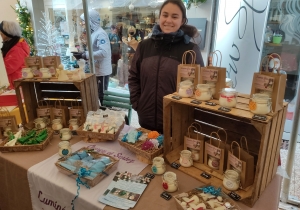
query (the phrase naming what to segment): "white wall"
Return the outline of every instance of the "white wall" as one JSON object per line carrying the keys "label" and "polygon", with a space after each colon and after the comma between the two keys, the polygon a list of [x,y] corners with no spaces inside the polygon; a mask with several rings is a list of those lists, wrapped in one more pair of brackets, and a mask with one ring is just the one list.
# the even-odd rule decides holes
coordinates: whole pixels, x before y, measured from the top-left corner
{"label": "white wall", "polygon": [[[0,2],[0,21],[7,20],[12,21],[16,21],[17,16],[15,12],[11,7],[12,5],[15,9],[16,0],[6,0]],[[3,85],[8,84],[8,81],[6,72],[2,57],[2,55],[1,54],[0,63],[0,85]],[[0,42],[1,42],[0,46],[2,47],[2,40],[0,36]]]}

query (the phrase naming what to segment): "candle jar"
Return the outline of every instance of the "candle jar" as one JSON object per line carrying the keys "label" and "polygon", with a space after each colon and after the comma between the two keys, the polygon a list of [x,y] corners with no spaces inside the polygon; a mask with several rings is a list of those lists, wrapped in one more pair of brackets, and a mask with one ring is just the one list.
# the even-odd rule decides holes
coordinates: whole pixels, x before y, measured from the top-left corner
{"label": "candle jar", "polygon": [[69,122],[69,129],[73,131],[75,131],[79,128],[78,121],[77,119],[70,119]]}
{"label": "candle jar", "polygon": [[177,191],[178,187],[178,183],[176,174],[173,172],[167,171],[169,172],[165,172],[162,177],[163,182],[162,183],[163,189],[167,192],[173,192]]}
{"label": "candle jar", "polygon": [[180,82],[179,86],[178,95],[182,97],[192,97],[193,95],[193,91],[194,87],[193,83],[189,80],[185,80],[185,81]]}
{"label": "candle jar", "polygon": [[258,94],[253,94],[252,98],[250,99],[249,106],[250,111],[255,114],[262,114],[260,115],[268,114],[271,110],[271,99],[268,95],[264,94],[262,94],[256,93]]}
{"label": "candle jar", "polygon": [[22,78],[33,78],[34,76],[32,72],[31,68],[22,68]]}
{"label": "candle jar", "polygon": [[180,154],[180,158],[179,161],[181,165],[181,166],[185,167],[189,167],[193,165],[193,162],[192,155],[191,151],[187,150],[182,150]]}
{"label": "candle jar", "polygon": [[207,81],[206,84],[208,84],[210,88],[211,93],[213,96],[216,92],[216,82],[211,81]]}
{"label": "candle jar", "polygon": [[230,78],[226,78],[226,83],[225,84],[226,88],[232,88],[233,84],[231,79]]}
{"label": "candle jar", "polygon": [[207,163],[209,167],[210,167],[216,170],[219,170],[220,160],[218,158],[211,156],[209,156],[208,159],[208,163]]}
{"label": "candle jar", "polygon": [[44,78],[51,78],[52,76],[48,68],[40,68],[41,77]]}
{"label": "candle jar", "polygon": [[54,131],[58,131],[62,129],[63,127],[61,119],[56,119],[52,120],[52,128]]}
{"label": "candle jar", "polygon": [[220,106],[230,108],[235,107],[237,103],[237,91],[235,89],[229,88],[223,88],[221,92],[220,91],[219,104]]}
{"label": "candle jar", "polygon": [[59,146],[59,150],[58,154],[61,156],[69,156],[72,152],[72,150],[69,142],[67,141],[62,141],[57,145]]}
{"label": "candle jar", "polygon": [[6,127],[4,130],[3,136],[8,137],[11,132],[12,132],[12,128],[10,127]]}
{"label": "candle jar", "polygon": [[224,176],[223,181],[223,185],[227,190],[234,191],[238,189],[240,185],[240,176],[238,172],[234,170],[226,170]]}
{"label": "candle jar", "polygon": [[198,83],[197,88],[195,92],[195,97],[197,100],[206,101],[211,99],[212,97],[212,93],[210,89],[210,85],[208,84],[199,84]]}
{"label": "candle jar", "polygon": [[60,139],[63,141],[69,141],[70,140],[72,136],[71,131],[69,128],[64,128],[60,130]]}
{"label": "candle jar", "polygon": [[44,118],[37,118],[34,120],[35,126],[35,128],[38,129],[42,129],[46,127],[46,123]]}
{"label": "candle jar", "polygon": [[164,173],[166,169],[166,166],[163,158],[161,157],[155,157],[152,162],[153,162],[153,164],[151,168],[153,173],[156,174],[158,174],[159,175]]}
{"label": "candle jar", "polygon": [[200,159],[200,151],[195,149],[191,149],[192,157],[193,161],[199,161]]}

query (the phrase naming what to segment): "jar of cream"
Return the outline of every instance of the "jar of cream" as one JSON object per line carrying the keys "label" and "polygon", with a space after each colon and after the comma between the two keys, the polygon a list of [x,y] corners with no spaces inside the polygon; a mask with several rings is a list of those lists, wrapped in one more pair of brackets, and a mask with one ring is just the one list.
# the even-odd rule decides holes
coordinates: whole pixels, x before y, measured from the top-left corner
{"label": "jar of cream", "polygon": [[167,171],[169,172],[165,172],[162,177],[163,182],[162,183],[163,189],[167,192],[175,192],[178,188],[178,183],[176,174],[173,172]]}
{"label": "jar of cream", "polygon": [[207,81],[206,84],[208,84],[210,88],[211,93],[213,96],[216,92],[216,82],[211,81]]}
{"label": "jar of cream", "polygon": [[193,95],[193,91],[194,87],[193,83],[189,80],[185,80],[185,81],[180,82],[179,86],[178,95],[182,97],[192,97]]}
{"label": "jar of cream", "polygon": [[211,169],[219,170],[220,161],[221,160],[217,158],[209,155],[208,159],[208,163],[207,163],[209,167],[213,168]]}
{"label": "jar of cream", "polygon": [[180,154],[180,158],[179,161],[181,165],[181,166],[185,167],[189,167],[193,165],[192,152],[188,150],[182,150]]}
{"label": "jar of cream", "polygon": [[234,170],[226,170],[224,176],[223,181],[223,185],[227,190],[234,191],[238,189],[240,185],[240,176],[238,172]]}
{"label": "jar of cream", "polygon": [[165,166],[164,158],[160,157],[155,157],[152,162],[153,162],[153,164],[151,168],[153,173],[156,174],[158,174],[159,175],[164,173],[166,169],[166,164]]}
{"label": "jar of cream", "polygon": [[206,101],[210,100],[212,98],[212,94],[210,90],[210,85],[208,84],[199,84],[198,83],[197,88],[195,92],[195,97],[197,100]]}
{"label": "jar of cream", "polygon": [[260,115],[268,114],[271,110],[271,103],[272,105],[271,99],[268,95],[264,94],[262,94],[256,93],[258,94],[253,94],[253,95],[249,102],[249,108],[252,113],[257,114],[262,114]]}
{"label": "jar of cream", "polygon": [[220,93],[219,101],[219,105],[223,107],[230,108],[235,107],[237,103],[237,91],[235,89],[229,88],[223,88],[221,92]]}
{"label": "jar of cream", "polygon": [[59,146],[59,150],[58,154],[61,156],[67,156],[71,154],[72,152],[72,150],[69,142],[67,141],[62,141],[57,145]]}

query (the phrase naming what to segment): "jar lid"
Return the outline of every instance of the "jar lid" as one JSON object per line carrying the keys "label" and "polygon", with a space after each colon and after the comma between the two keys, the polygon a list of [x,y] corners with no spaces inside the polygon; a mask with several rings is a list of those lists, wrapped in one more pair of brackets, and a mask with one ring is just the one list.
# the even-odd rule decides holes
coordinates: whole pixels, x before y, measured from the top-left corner
{"label": "jar lid", "polygon": [[213,85],[209,84],[199,84],[198,83],[197,88],[202,89],[208,89]]}
{"label": "jar lid", "polygon": [[231,82],[232,80],[230,78],[226,78],[226,82]]}
{"label": "jar lid", "polygon": [[252,98],[253,96],[253,98],[264,99],[270,99],[270,96],[268,94],[260,93],[257,93],[253,94]]}
{"label": "jar lid", "polygon": [[236,89],[232,88],[223,88],[221,92],[235,93],[237,93]]}
{"label": "jar lid", "polygon": [[190,80],[185,80],[181,82],[180,81],[180,85],[193,85],[192,81]]}

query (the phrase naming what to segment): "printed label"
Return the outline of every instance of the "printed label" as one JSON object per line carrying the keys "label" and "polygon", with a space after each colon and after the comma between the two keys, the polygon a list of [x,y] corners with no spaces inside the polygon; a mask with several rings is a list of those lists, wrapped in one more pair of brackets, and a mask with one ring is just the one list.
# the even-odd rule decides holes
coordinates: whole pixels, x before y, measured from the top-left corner
{"label": "printed label", "polygon": [[212,176],[204,172],[202,174],[201,172],[201,176],[205,178],[206,179],[210,179],[211,177]]}
{"label": "printed label", "polygon": [[230,108],[222,107],[221,106],[218,110],[225,112],[230,112],[232,110]]}
{"label": "printed label", "polygon": [[206,153],[218,159],[220,159],[221,155],[221,151],[222,152],[220,148],[214,146],[208,143],[205,143],[205,150],[208,152]]}
{"label": "printed label", "polygon": [[174,162],[171,164],[171,168],[172,167],[176,169],[178,169],[181,165],[178,163]]}
{"label": "printed label", "polygon": [[56,116],[62,116],[63,112],[63,110],[61,109],[55,109],[54,107],[53,112],[53,114]]}
{"label": "printed label", "polygon": [[195,74],[196,68],[191,66],[192,67],[185,66],[183,67],[181,67],[180,72],[180,77],[189,78],[195,78]]}
{"label": "printed label", "polygon": [[186,146],[189,148],[197,150],[198,150],[202,149],[200,148],[201,142],[198,140],[186,137],[185,139],[186,143]]}
{"label": "printed label", "polygon": [[256,115],[256,114],[251,118],[255,120],[266,121],[267,119],[267,117],[262,115]]}
{"label": "printed label", "polygon": [[166,192],[163,192],[163,194],[162,192],[160,196],[166,200],[169,200],[173,197],[171,195]]}
{"label": "printed label", "polygon": [[172,96],[172,98],[178,100],[182,99],[182,97],[180,96]]}
{"label": "printed label", "polygon": [[231,192],[227,195],[229,195],[229,198],[230,196],[233,200],[238,201],[241,199],[241,196],[240,196],[234,192]]}
{"label": "printed label", "polygon": [[0,119],[0,127],[5,127],[12,126],[12,122],[11,119]]}
{"label": "printed label", "polygon": [[214,106],[218,105],[217,104],[213,102],[206,102],[205,105]]}
{"label": "printed label", "polygon": [[50,108],[40,108],[38,109],[37,110],[37,115],[40,116],[46,116],[50,115]]}
{"label": "printed label", "polygon": [[198,100],[195,99],[193,100],[189,103],[197,104],[201,104],[202,102]]}
{"label": "printed label", "polygon": [[208,81],[212,81],[217,82],[218,80],[218,70],[214,69],[207,69],[207,68],[203,70],[202,73],[202,79]]}
{"label": "printed label", "polygon": [[243,171],[242,170],[242,161],[232,154],[230,152],[229,155],[228,160],[230,165],[239,172]]}
{"label": "printed label", "polygon": [[273,90],[274,82],[274,78],[272,77],[260,74],[256,74],[255,78],[254,79],[254,86],[256,89],[272,91]]}
{"label": "printed label", "polygon": [[77,116],[75,117],[80,116],[81,116],[81,110],[79,109],[72,109],[68,110],[70,111],[70,117],[72,117]]}

